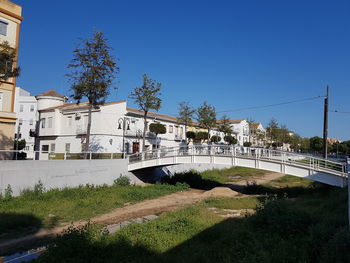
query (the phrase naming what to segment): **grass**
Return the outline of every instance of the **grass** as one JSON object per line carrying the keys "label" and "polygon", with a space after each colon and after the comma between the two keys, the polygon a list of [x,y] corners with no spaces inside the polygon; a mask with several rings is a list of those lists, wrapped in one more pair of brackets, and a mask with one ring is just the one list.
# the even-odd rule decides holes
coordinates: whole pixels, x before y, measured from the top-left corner
{"label": "grass", "polygon": [[[40,258],[39,262],[190,262],[329,262],[350,262],[350,236],[347,223],[347,189],[341,189],[311,185],[297,186],[304,189],[304,192],[292,199],[278,198],[274,197],[266,198],[249,197],[240,199],[209,199],[183,209],[162,214],[158,219],[144,224],[130,225],[110,237],[91,227],[84,229],[73,229],[55,239],[45,254]],[[215,207],[219,209],[239,209],[256,207],[256,214],[241,218],[224,219],[208,207]],[[294,183],[298,180],[287,177],[273,183],[282,184]]]}
{"label": "grass", "polygon": [[200,173],[204,179],[220,182],[220,183],[235,182],[239,181],[244,180],[250,177],[256,177],[263,176],[269,172],[264,170],[254,169],[252,168],[240,167],[237,166],[235,167],[224,169],[214,169],[205,171]]}
{"label": "grass", "polygon": [[188,186],[181,184],[174,185],[157,184],[148,186],[95,186],[89,185],[76,188],[55,189],[43,193],[32,191],[25,191],[21,196],[8,199],[4,198],[0,199],[0,234],[13,231],[17,231],[21,232],[25,228],[32,227],[37,228],[42,227],[49,228],[64,222],[68,222],[90,218],[99,214],[105,213],[119,207],[123,207],[125,203],[135,203],[146,199],[150,199],[187,189]]}

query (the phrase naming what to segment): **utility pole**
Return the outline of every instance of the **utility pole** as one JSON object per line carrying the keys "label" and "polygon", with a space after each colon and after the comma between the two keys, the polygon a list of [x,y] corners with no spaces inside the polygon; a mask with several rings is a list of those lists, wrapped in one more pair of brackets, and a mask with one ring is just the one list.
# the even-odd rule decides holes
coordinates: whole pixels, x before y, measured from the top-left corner
{"label": "utility pole", "polygon": [[327,84],[326,91],[326,96],[324,102],[324,122],[323,139],[323,156],[326,160],[327,159],[327,155],[328,149],[327,145],[328,131],[328,108],[329,92],[329,88]]}

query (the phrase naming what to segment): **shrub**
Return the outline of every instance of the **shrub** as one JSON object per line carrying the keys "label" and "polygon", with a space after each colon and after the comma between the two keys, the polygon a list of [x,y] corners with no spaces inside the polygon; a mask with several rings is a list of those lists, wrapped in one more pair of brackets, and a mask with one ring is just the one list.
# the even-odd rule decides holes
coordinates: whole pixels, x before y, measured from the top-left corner
{"label": "shrub", "polygon": [[129,186],[131,184],[130,179],[129,177],[125,176],[120,176],[120,177],[114,180],[114,184],[112,185],[119,186]]}
{"label": "shrub", "polygon": [[321,261],[319,262],[350,262],[350,233],[348,229],[344,227],[334,234],[334,235],[329,241],[324,248],[322,252]]}
{"label": "shrub", "polygon": [[288,202],[285,200],[267,199],[267,201],[256,209],[256,214],[250,218],[252,223],[257,229],[262,231],[267,232],[275,233],[287,238],[302,234],[307,230],[312,221],[309,215],[305,212],[294,207],[292,203]]}
{"label": "shrub", "polygon": [[196,135],[195,132],[191,131],[187,131],[189,132],[186,132],[186,136],[188,140],[193,139],[191,140],[195,139]]}
{"label": "shrub", "polygon": [[5,200],[9,200],[12,199],[13,190],[12,189],[10,184],[8,184],[5,190],[4,197]]}
{"label": "shrub", "polygon": [[185,184],[189,185],[191,188],[208,189],[218,186],[220,184],[214,181],[203,179],[201,175],[194,171],[188,171],[190,172],[181,173],[177,173],[174,175],[170,177],[171,176],[166,176],[162,178],[161,182],[163,183],[167,183],[173,185],[178,185],[178,183]]}
{"label": "shrub", "polygon": [[195,135],[195,139],[198,140],[203,140],[203,141],[208,139],[208,133],[206,132],[197,132]]}
{"label": "shrub", "polygon": [[44,188],[43,184],[40,179],[39,179],[38,183],[34,185],[34,193],[35,195],[39,195],[45,192],[45,188]]}
{"label": "shrub", "polygon": [[226,136],[224,136],[224,141],[231,145],[237,144],[237,139],[234,137],[230,135]]}
{"label": "shrub", "polygon": [[215,142],[216,143],[221,141],[221,137],[219,136],[214,135],[212,136],[211,136],[210,140],[211,142]]}
{"label": "shrub", "polygon": [[243,145],[245,147],[250,147],[252,145],[251,142],[244,142]]}

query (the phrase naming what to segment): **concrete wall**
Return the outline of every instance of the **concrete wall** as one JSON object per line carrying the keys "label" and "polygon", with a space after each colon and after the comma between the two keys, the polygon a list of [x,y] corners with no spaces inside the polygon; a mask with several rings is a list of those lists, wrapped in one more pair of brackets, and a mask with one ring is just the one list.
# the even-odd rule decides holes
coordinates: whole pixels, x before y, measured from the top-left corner
{"label": "concrete wall", "polygon": [[45,161],[33,161],[29,160],[19,161],[1,161],[0,166],[0,191],[3,195],[7,186],[10,185],[13,191],[13,195],[19,195],[21,190],[29,188],[33,188],[36,183],[40,180],[46,189],[47,190],[54,188],[75,187],[86,184],[103,185],[103,184],[112,185],[114,180],[120,176],[125,175],[129,177],[131,181],[137,184],[142,182],[135,176],[131,173],[127,172],[127,160],[119,159],[117,160],[75,160],[63,161],[59,160]]}

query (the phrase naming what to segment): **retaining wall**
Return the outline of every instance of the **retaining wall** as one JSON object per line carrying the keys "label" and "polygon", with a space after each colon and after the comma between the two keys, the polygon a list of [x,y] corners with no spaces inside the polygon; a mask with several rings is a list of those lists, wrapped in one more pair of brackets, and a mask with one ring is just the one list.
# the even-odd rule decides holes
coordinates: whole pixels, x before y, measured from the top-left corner
{"label": "retaining wall", "polygon": [[4,191],[9,184],[13,191],[13,195],[16,196],[20,194],[21,190],[30,188],[31,189],[40,181],[42,182],[46,190],[54,188],[73,187],[86,184],[103,185],[103,184],[112,185],[114,180],[122,175],[130,178],[132,182],[137,184],[142,183],[135,175],[127,171],[127,160],[121,159],[116,159],[112,160],[68,160],[34,161],[30,160],[16,161],[0,161],[0,193],[4,194]]}

